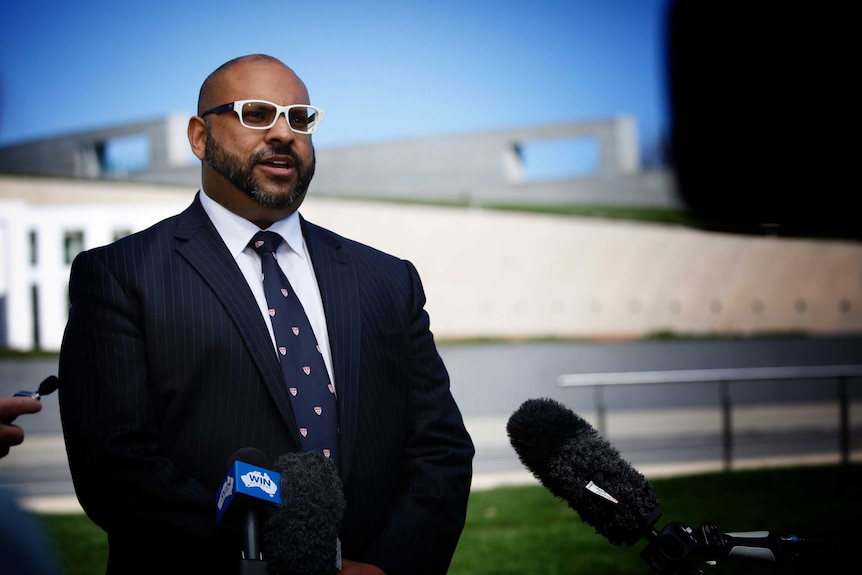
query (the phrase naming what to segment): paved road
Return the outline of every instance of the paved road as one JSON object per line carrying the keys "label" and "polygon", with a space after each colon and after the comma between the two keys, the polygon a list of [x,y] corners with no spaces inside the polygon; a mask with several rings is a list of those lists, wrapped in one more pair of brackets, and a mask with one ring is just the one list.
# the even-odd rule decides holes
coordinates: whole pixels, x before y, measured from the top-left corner
{"label": "paved road", "polygon": [[[442,346],[441,352],[451,373],[452,387],[477,447],[474,486],[485,487],[532,480],[509,444],[504,427],[509,417],[527,398],[548,397],[559,400],[597,427],[593,389],[559,388],[557,378],[560,374],[748,367],[862,364],[862,336],[856,337],[726,340],[648,341],[621,343],[576,343],[568,342]],[[650,477],[687,471],[720,469],[723,465],[719,398],[716,384],[689,384],[617,388],[604,391],[609,411],[605,435],[629,462]],[[736,467],[808,461],[836,461],[839,457],[837,386],[828,381],[779,381],[734,385],[734,455]],[[850,384],[853,428],[852,447],[862,449],[862,380]],[[782,403],[764,405],[765,398],[782,397]]]}
{"label": "paved road", "polygon": [[[653,341],[618,343],[567,342],[441,345],[440,350],[450,372],[452,388],[477,447],[474,487],[479,488],[533,480],[510,446],[504,427],[510,416],[525,400],[543,396],[559,400],[596,426],[593,391],[558,387],[556,378],[563,373],[579,373],[739,367],[862,364],[862,336],[855,337],[698,341]],[[715,387],[707,383],[608,390],[606,396],[609,407],[606,435],[626,459],[648,476],[721,468],[721,419]],[[760,383],[737,389],[734,417],[735,440],[734,453],[740,466],[770,463],[838,460],[836,386],[822,382],[783,382]],[[28,507],[46,511],[78,511],[65,458],[56,395],[44,396],[42,413],[19,419],[28,440],[0,462],[0,483],[18,491]],[[56,359],[0,361],[0,394],[9,395],[20,389],[34,389],[45,376],[56,373]],[[862,382],[851,381],[853,448],[862,450]],[[765,396],[782,397],[782,402],[762,403]]]}

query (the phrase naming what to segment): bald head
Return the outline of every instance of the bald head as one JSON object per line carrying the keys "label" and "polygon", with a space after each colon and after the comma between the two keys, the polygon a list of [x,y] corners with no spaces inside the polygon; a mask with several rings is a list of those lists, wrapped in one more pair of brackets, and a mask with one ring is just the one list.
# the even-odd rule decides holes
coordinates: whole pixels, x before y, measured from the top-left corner
{"label": "bald head", "polygon": [[286,72],[295,77],[297,82],[302,83],[293,70],[276,58],[265,54],[252,54],[235,58],[224,63],[211,73],[205,80],[200,89],[197,108],[197,113],[200,114],[204,111],[222,103],[219,99],[219,89],[228,82],[232,72],[243,65],[266,64],[282,67]]}

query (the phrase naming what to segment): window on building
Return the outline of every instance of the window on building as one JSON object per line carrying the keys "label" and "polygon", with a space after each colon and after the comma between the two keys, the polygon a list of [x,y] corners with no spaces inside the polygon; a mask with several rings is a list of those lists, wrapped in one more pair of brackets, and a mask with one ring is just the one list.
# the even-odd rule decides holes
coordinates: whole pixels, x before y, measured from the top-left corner
{"label": "window on building", "polygon": [[33,329],[32,333],[33,349],[41,349],[40,319],[39,296],[39,285],[33,284],[30,289],[31,305],[31,312],[33,320]]}
{"label": "window on building", "polygon": [[81,230],[71,230],[64,233],[64,262],[67,264],[71,264],[75,256],[84,249],[84,232]]}
{"label": "window on building", "polygon": [[35,230],[30,230],[29,235],[29,261],[32,267],[38,264],[38,247],[37,234]]}
{"label": "window on building", "polygon": [[4,295],[0,295],[0,348],[6,348],[9,346],[7,325],[8,325],[7,303],[7,297]]}
{"label": "window on building", "polygon": [[120,175],[144,171],[149,168],[151,151],[149,137],[145,134],[139,134],[111,139],[96,145],[96,152],[99,159],[101,173],[111,175]]}
{"label": "window on building", "polygon": [[518,151],[522,163],[523,179],[529,182],[579,177],[595,175],[598,171],[599,163],[599,149],[598,142],[595,138],[587,137],[549,139],[519,142]]}

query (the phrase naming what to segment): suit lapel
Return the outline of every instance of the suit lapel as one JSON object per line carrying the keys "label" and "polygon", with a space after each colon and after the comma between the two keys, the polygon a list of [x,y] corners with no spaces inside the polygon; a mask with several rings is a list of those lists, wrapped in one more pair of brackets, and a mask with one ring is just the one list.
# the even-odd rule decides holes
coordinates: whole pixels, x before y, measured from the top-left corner
{"label": "suit lapel", "polygon": [[176,231],[176,250],[200,275],[220,301],[238,330],[252,359],[256,365],[266,386],[294,437],[297,446],[301,444],[280,366],[272,350],[270,336],[258,310],[257,303],[236,263],[196,197],[192,205],[179,216]]}
{"label": "suit lapel", "polygon": [[302,219],[302,229],[310,254],[321,295],[329,336],[338,406],[339,410],[341,469],[342,478],[348,473],[356,435],[356,423],[359,395],[360,341],[361,325],[358,281],[354,262],[349,260],[338,237]]}

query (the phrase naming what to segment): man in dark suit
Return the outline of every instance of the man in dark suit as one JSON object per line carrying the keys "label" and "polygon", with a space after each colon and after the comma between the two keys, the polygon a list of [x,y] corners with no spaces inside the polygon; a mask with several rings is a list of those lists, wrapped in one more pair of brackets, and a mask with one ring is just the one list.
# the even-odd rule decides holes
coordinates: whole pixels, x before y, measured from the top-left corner
{"label": "man in dark suit", "polygon": [[271,458],[303,449],[290,396],[295,392],[283,376],[260,277],[260,258],[248,242],[258,230],[276,231],[286,239],[276,254],[310,320],[334,388],[338,417],[338,469],[347,503],[339,533],[344,558],[342,575],[445,574],[462,530],[472,474],[473,445],[449,389],[448,375],[430,332],[421,282],[413,264],[344,238],[304,220],[298,212],[314,172],[315,159],[311,136],[323,113],[311,105],[305,85],[290,68],[270,56],[254,55],[231,60],[212,73],[201,87],[197,115],[190,119],[188,133],[193,151],[202,162],[202,188],[186,211],[112,244],[82,253],[73,262],[70,284],[71,309],[61,351],[59,402],[68,455],[77,495],[87,515],[107,532],[110,548],[108,573],[235,573],[240,546],[237,534],[216,525],[215,496],[232,454],[242,447],[257,447]]}

